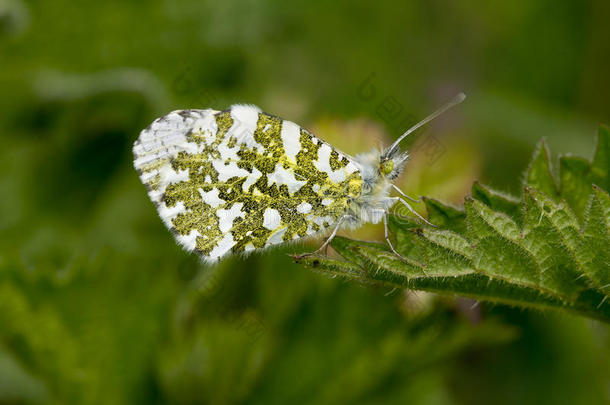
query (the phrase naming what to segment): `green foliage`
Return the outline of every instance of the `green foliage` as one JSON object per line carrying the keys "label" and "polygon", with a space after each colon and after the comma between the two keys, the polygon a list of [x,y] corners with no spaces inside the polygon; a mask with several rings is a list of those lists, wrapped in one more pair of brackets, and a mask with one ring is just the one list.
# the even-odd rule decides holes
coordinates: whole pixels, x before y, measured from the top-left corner
{"label": "green foliage", "polygon": [[[123,95],[111,90],[88,96],[82,105],[71,100],[52,102],[54,120],[43,124],[45,135],[18,137],[10,148],[0,149],[0,160],[9,174],[1,184],[7,215],[0,219],[0,372],[0,403],[117,404],[271,403],[430,402],[430,397],[449,396],[446,377],[459,372],[461,355],[469,351],[505,345],[518,338],[518,328],[505,324],[499,316],[473,322],[455,310],[452,300],[432,300],[423,311],[404,311],[402,294],[385,295],[389,289],[368,289],[324,279],[291,263],[284,251],[227,260],[215,267],[203,266],[195,257],[180,250],[162,224],[132,168],[128,149],[109,160],[107,150],[121,149],[145,123],[137,110],[150,115],[151,101],[139,92]],[[84,115],[91,124],[76,130]],[[96,153],[96,159],[78,159]],[[43,102],[40,110],[52,108]]]}
{"label": "green foliage", "polygon": [[[443,189],[442,201],[458,201],[473,177],[516,195],[522,179],[514,175],[526,165],[539,134],[546,133],[553,149],[583,154],[590,150],[593,121],[610,115],[607,5],[598,0],[491,2],[408,2],[187,0],[183,2],[110,0],[99,2],[0,0],[0,400],[0,404],[381,404],[607,404],[610,375],[609,325],[576,316],[524,310],[504,305],[475,304],[470,300],[382,286],[378,288],[321,276],[290,261],[295,245],[242,258],[231,258],[217,267],[204,266],[176,245],[158,217],[133,168],[131,146],[140,130],[168,111],[183,108],[225,108],[234,103],[250,103],[307,127],[337,146],[356,144],[351,132],[315,127],[319,119],[347,123],[357,116],[376,123],[392,138],[444,101],[448,88],[468,93],[468,101],[429,129],[430,140],[440,139],[446,148],[412,148],[408,192],[426,195]],[[428,213],[442,229],[466,235],[465,211],[429,199]],[[476,199],[501,212],[513,209],[520,227],[520,205],[480,187]],[[365,277],[363,268],[343,259],[337,273]],[[590,163],[578,159],[569,162],[577,181]],[[409,255],[413,233],[395,233]],[[375,145],[386,136],[371,133],[367,125],[362,129]],[[580,222],[589,201],[582,201],[582,210],[573,210]],[[371,225],[370,234],[381,235],[382,228]]]}
{"label": "green foliage", "polygon": [[362,281],[443,293],[454,293],[480,300],[544,309],[562,309],[610,322],[610,197],[607,192],[610,184],[610,133],[607,127],[601,126],[593,162],[569,156],[560,157],[560,183],[555,181],[548,149],[544,141],[540,143],[525,174],[522,196],[520,200],[475,183],[462,211],[432,199],[425,200],[430,220],[440,228],[420,228],[404,218],[392,216],[391,227],[396,239],[397,250],[405,256],[405,261],[395,255],[383,244],[364,243],[338,237],[331,244],[345,260],[311,257],[303,259],[304,263],[319,271]]}

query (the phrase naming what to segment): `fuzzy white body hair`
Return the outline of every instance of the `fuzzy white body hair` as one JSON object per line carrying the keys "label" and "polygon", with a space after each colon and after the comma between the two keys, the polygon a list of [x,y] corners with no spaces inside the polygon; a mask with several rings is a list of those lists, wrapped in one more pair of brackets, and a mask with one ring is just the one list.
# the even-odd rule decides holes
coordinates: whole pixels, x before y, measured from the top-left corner
{"label": "fuzzy white body hair", "polygon": [[407,154],[399,154],[394,158],[396,166],[396,172],[392,176],[388,176],[381,173],[380,168],[380,163],[383,159],[384,151],[374,149],[369,152],[357,155],[354,159],[357,164],[363,180],[362,193],[359,197],[353,200],[344,227],[352,229],[356,228],[365,223],[371,223],[376,224],[382,221],[384,216],[399,198],[389,196],[392,185],[391,180],[399,175],[407,158]]}

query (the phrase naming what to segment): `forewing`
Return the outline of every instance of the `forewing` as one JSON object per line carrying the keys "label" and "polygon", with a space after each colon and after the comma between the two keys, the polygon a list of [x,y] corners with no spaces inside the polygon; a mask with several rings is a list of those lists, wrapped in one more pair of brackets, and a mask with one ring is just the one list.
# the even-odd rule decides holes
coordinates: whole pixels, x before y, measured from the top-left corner
{"label": "forewing", "polygon": [[211,110],[186,110],[173,112],[157,120],[142,132],[134,146],[135,166],[164,222],[174,233],[179,243],[189,250],[195,250],[206,259],[213,261],[227,254],[258,249],[322,232],[337,223],[340,217],[348,212],[351,200],[362,193],[362,180],[356,163],[348,156],[341,153],[294,123],[263,113],[256,107],[239,105],[222,112]]}

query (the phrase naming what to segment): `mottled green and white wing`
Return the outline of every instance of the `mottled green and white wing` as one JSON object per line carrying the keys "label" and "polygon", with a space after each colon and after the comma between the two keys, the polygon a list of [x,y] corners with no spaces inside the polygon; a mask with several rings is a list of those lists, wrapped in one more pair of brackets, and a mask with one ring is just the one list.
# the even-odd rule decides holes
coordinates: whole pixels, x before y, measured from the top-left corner
{"label": "mottled green and white wing", "polygon": [[215,261],[228,254],[246,252],[324,232],[335,225],[349,210],[351,201],[362,193],[362,179],[358,164],[350,157],[338,151],[294,123],[263,113],[255,106],[237,105],[225,111],[205,110],[189,110],[175,111],[155,121],[141,133],[134,145],[134,164],[163,221],[174,233],[178,242],[188,250],[197,252],[207,261]]}

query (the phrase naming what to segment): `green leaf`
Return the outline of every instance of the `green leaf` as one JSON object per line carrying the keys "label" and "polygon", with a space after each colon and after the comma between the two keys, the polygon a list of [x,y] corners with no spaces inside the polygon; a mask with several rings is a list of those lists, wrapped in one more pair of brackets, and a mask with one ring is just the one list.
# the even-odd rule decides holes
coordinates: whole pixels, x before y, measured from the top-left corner
{"label": "green leaf", "polygon": [[594,193],[591,199],[588,211],[588,219],[586,222],[583,234],[585,243],[591,252],[591,259],[588,267],[589,275],[606,295],[610,295],[610,253],[609,249],[610,245],[610,196],[598,187],[594,186]]}
{"label": "green leaf", "polygon": [[583,158],[570,156],[562,156],[560,159],[560,175],[562,183],[561,194],[563,198],[565,198],[581,221],[588,205],[588,200],[581,197],[590,194],[592,184],[596,185],[605,190],[610,190],[610,177],[609,173],[610,167],[610,129],[603,125],[599,127],[597,143],[592,164]]}
{"label": "green leaf", "polygon": [[521,208],[519,199],[507,194],[493,190],[477,182],[475,182],[472,187],[472,197],[484,203],[494,210],[502,212],[506,214],[518,223],[521,223]]}
{"label": "green leaf", "polygon": [[458,232],[465,231],[465,212],[459,209],[443,203],[437,200],[428,198],[424,198],[424,200],[430,221],[440,227],[452,230]]}
{"label": "green leaf", "polygon": [[592,182],[590,177],[591,165],[586,159],[578,157],[568,156],[562,156],[559,161],[560,169],[560,174],[562,182],[562,195],[575,212],[579,214],[579,219],[582,220],[582,215],[584,215],[587,204],[587,200],[580,197],[590,192]]}
{"label": "green leaf", "polygon": [[606,190],[610,190],[610,128],[604,125],[600,125],[598,133],[597,145],[591,168],[592,174],[592,182]]}
{"label": "green leaf", "polygon": [[531,187],[541,191],[552,197],[557,197],[558,191],[555,181],[553,177],[550,159],[550,154],[544,138],[538,145],[531,162],[526,172],[525,183]]}
{"label": "green leaf", "polygon": [[608,193],[610,144],[608,128],[600,126],[597,147],[592,162],[576,157],[560,158],[561,182],[558,186],[553,177],[548,150],[543,140],[539,145],[525,174],[525,185],[520,199],[491,189],[479,183],[473,185],[472,196],[466,200],[462,210],[432,199],[424,199],[430,220],[439,228],[419,228],[401,218],[391,218],[390,225],[397,249],[403,258],[393,253],[384,244],[360,242],[338,237],[331,244],[344,260],[315,256],[303,259],[302,263],[318,271],[364,282],[443,293],[458,294],[481,300],[533,308],[565,310],[610,322],[610,200]]}

